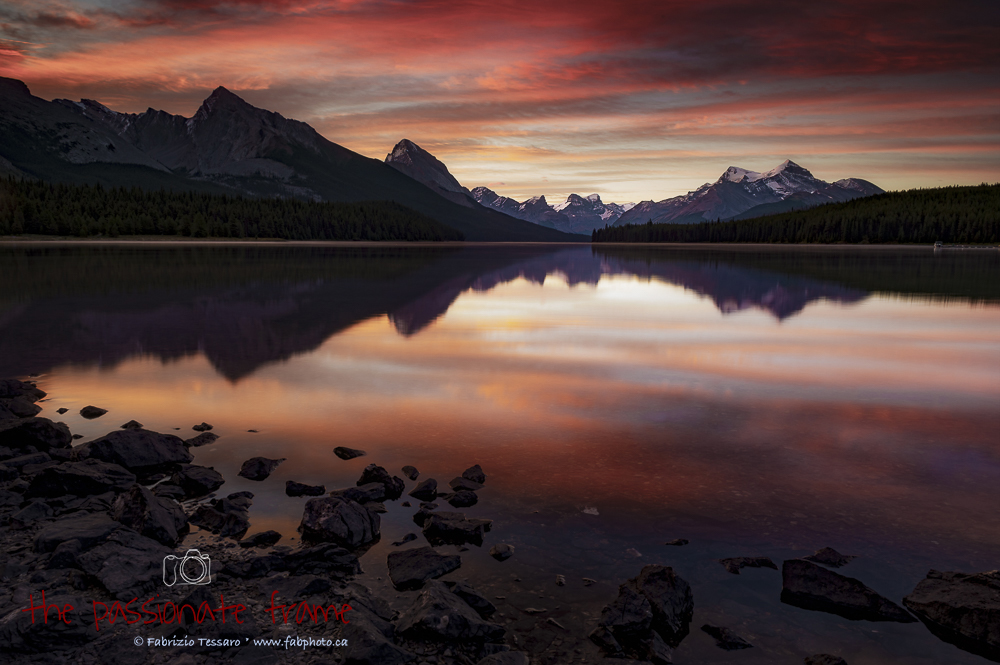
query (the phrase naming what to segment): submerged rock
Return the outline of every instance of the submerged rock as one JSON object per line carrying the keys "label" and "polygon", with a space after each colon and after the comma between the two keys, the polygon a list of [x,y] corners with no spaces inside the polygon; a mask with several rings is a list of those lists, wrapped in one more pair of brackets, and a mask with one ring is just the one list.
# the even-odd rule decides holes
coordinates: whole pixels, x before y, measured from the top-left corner
{"label": "submerged rock", "polygon": [[397,547],[410,542],[417,540],[418,536],[414,533],[408,533],[402,538],[398,541],[394,541],[392,544]]}
{"label": "submerged rock", "polygon": [[808,561],[825,565],[831,567],[838,568],[844,566],[857,557],[850,555],[843,555],[832,548],[826,547],[817,551],[813,554],[802,558]]}
{"label": "submerged rock", "polygon": [[367,455],[367,451],[340,446],[333,449],[334,454],[342,460],[348,460]]}
{"label": "submerged rock", "polygon": [[502,543],[493,546],[490,550],[489,555],[498,561],[504,561],[513,556],[514,548],[512,545]]}
{"label": "submerged rock", "polygon": [[686,539],[681,538],[668,541],[664,544],[668,546],[683,546],[689,544],[689,541]]}
{"label": "submerged rock", "polygon": [[720,648],[728,651],[752,648],[752,645],[729,628],[710,625],[706,624],[701,627],[701,630],[713,637],[716,642],[716,646]]}
{"label": "submerged rock", "polygon": [[88,405],[80,410],[80,415],[86,419],[95,419],[105,415],[108,411],[105,409],[90,405]]}
{"label": "submerged rock", "polygon": [[286,484],[285,492],[287,496],[322,496],[326,491],[324,485],[315,486],[288,480]]}
{"label": "submerged rock", "polygon": [[238,475],[247,479],[257,481],[264,481],[285,458],[273,459],[262,457],[253,457],[243,463],[240,471]]}
{"label": "submerged rock", "polygon": [[338,497],[311,498],[306,504],[301,524],[303,535],[308,538],[321,541],[331,541],[352,549],[374,542],[380,538],[380,519],[377,513],[354,501]]}
{"label": "submerged rock", "polygon": [[745,567],[764,568],[769,568],[775,570],[779,570],[776,565],[769,557],[737,557],[731,558],[718,559],[719,563],[725,567],[727,571],[733,574],[739,574],[741,569]]}
{"label": "submerged rock", "polygon": [[440,577],[459,568],[461,564],[461,558],[457,555],[444,555],[437,552],[432,547],[421,547],[406,550],[389,552],[387,559],[389,577],[397,591],[421,588],[427,580]]}
{"label": "submerged rock", "polygon": [[194,437],[186,440],[183,443],[188,447],[199,447],[213,443],[219,438],[219,435],[212,432],[204,432]]}
{"label": "submerged rock", "polygon": [[133,419],[121,425],[119,429],[143,429],[143,424],[138,422]]}
{"label": "submerged rock", "polygon": [[912,622],[917,621],[901,607],[868,587],[859,580],[841,575],[816,564],[802,559],[794,559],[783,562],[781,602],[804,609],[828,612],[853,620]]}
{"label": "submerged rock", "polygon": [[990,659],[1000,661],[1000,571],[972,574],[931,570],[909,595],[903,599],[904,605],[916,614],[936,636],[965,650]]}

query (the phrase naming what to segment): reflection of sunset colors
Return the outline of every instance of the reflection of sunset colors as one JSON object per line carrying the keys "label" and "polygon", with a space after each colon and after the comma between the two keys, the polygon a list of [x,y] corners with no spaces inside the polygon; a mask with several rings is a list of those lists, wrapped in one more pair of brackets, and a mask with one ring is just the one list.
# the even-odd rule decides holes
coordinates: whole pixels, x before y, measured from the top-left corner
{"label": "reflection of sunset colors", "polygon": [[888,188],[993,181],[1000,177],[998,47],[993,28],[1000,22],[996,2],[861,2],[850,0],[813,4],[724,0],[701,2],[456,2],[147,0],[107,3],[96,0],[35,1],[11,0],[0,6],[0,75],[22,78],[41,97],[95,98],[117,110],[139,112],[150,106],[190,116],[214,86],[225,85],[253,103],[311,123],[329,139],[379,159],[402,137],[411,138],[440,157],[466,186],[486,185],[517,199],[544,193],[554,202],[569,193],[599,191],[606,200],[664,199],[713,180],[731,163],[763,171],[790,157],[827,181],[855,175]]}
{"label": "reflection of sunset colors", "polygon": [[[67,420],[72,429],[90,437],[132,417],[161,432],[208,420],[224,438],[196,452],[196,463],[216,466],[227,479],[226,491],[242,489],[234,475],[242,460],[254,455],[288,457],[275,476],[272,492],[288,479],[337,487],[354,483],[359,469],[332,457],[335,444],[368,449],[369,459],[395,470],[409,463],[443,483],[474,462],[484,465],[493,497],[539,505],[598,506],[602,510],[642,510],[654,515],[699,515],[775,537],[790,532],[788,515],[802,513],[813,528],[860,538],[882,536],[909,542],[952,539],[978,547],[1000,547],[994,480],[1000,483],[1000,453],[994,436],[1000,425],[1000,309],[873,298],[854,305],[815,304],[782,324],[760,311],[722,315],[710,301],[673,286],[618,277],[572,288],[550,278],[543,287],[520,279],[485,293],[465,292],[440,320],[414,336],[401,337],[384,316],[366,321],[332,338],[315,351],[262,369],[234,384],[224,379],[199,355],[164,364],[150,359],[124,361],[110,377],[98,370],[57,369],[42,385],[53,396],[45,410],[91,402],[112,411],[99,421]],[[261,511],[257,525],[296,524],[299,514],[281,514],[284,499]]]}

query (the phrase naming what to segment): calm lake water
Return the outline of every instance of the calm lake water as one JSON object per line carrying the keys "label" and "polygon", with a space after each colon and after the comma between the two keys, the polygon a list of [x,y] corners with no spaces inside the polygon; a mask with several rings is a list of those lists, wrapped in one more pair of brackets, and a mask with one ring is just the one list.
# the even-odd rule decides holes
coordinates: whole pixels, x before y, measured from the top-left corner
{"label": "calm lake water", "polygon": [[[207,421],[222,438],[195,451],[195,463],[214,467],[228,479],[222,491],[253,490],[252,532],[276,528],[292,546],[305,499],[284,496],[286,479],[336,488],[354,485],[364,465],[374,461],[397,474],[408,463],[443,484],[477,462],[489,476],[478,505],[464,512],[495,520],[484,546],[463,553],[462,568],[448,578],[465,578],[497,603],[520,647],[547,663],[599,661],[586,636],[620,584],[650,562],[672,565],[694,588],[694,630],[675,653],[676,663],[797,663],[814,652],[838,653],[853,665],[872,663],[974,663],[986,661],[938,640],[923,625],[857,622],[780,603],[781,573],[763,568],[730,575],[715,558],[762,554],[779,562],[829,546],[860,557],[842,570],[899,603],[931,568],[979,573],[1000,565],[1000,252],[824,248],[704,248],[592,246],[326,246],[282,244],[40,244],[0,245],[0,376],[33,376],[49,395],[41,415],[66,422],[86,442],[133,418],[164,433]],[[367,584],[386,589],[386,555],[395,540],[418,529],[397,501],[382,518],[382,540],[362,558]],[[697,628],[704,623],[731,626],[756,648],[728,654]],[[288,458],[263,484],[236,477],[242,461],[256,455]],[[499,541],[516,546],[514,558],[498,563],[486,552]],[[344,462],[331,453],[338,444],[365,449],[369,456]],[[88,422],[77,414],[87,403],[107,408],[107,416]],[[527,607],[545,608],[564,630],[522,612]],[[674,537],[691,540],[684,548],[663,545]]]}

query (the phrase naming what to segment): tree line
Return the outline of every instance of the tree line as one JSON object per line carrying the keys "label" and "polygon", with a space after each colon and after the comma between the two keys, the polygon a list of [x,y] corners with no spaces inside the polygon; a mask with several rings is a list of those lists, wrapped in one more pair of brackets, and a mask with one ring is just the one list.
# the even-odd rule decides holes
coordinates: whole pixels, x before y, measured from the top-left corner
{"label": "tree line", "polygon": [[915,243],[988,244],[1000,242],[1000,184],[984,184],[977,186],[960,186],[892,192],[801,210],[742,220],[706,222],[691,224],[632,224],[593,230],[592,242],[657,242],[798,243],[911,244]]}
{"label": "tree line", "polygon": [[198,238],[276,238],[294,240],[363,240],[440,241],[465,239],[461,232],[397,203],[386,201],[347,203],[316,202],[296,199],[256,198],[189,192],[151,191],[138,188],[106,188],[99,185],[69,185],[8,177],[0,181],[0,236],[25,234],[85,237],[154,236],[180,236]]}

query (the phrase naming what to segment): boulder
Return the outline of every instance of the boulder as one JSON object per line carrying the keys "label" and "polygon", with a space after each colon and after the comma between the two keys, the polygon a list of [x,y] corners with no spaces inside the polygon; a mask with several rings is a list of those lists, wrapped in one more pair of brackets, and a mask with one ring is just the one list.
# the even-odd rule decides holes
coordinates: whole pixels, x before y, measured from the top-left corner
{"label": "boulder", "polygon": [[247,511],[250,504],[232,500],[228,497],[223,499],[215,499],[209,504],[201,504],[189,518],[191,524],[207,529],[224,537],[233,537],[239,540],[249,528],[250,524]]}
{"label": "boulder", "polygon": [[702,631],[708,634],[715,639],[717,647],[728,651],[752,648],[753,646],[729,628],[710,625],[706,624],[701,627]]}
{"label": "boulder", "polygon": [[636,590],[633,586],[626,583],[619,587],[619,594],[615,601],[604,607],[598,625],[609,630],[619,644],[625,644],[637,642],[647,636],[652,626],[653,614],[651,606],[648,599]]}
{"label": "boulder", "polygon": [[443,584],[464,601],[484,619],[489,620],[497,609],[491,602],[471,587],[464,583],[451,581],[445,581]]}
{"label": "boulder", "polygon": [[373,482],[358,487],[337,489],[330,492],[330,496],[338,497],[351,500],[360,503],[382,502],[386,497],[386,487],[380,483]]}
{"label": "boulder", "polygon": [[111,517],[125,526],[164,545],[174,547],[187,530],[188,520],[180,506],[172,500],[158,497],[141,485],[135,484],[127,491],[119,495],[112,504]]}
{"label": "boulder", "polygon": [[449,486],[455,491],[463,491],[461,490],[475,491],[482,489],[483,485],[474,481],[461,477],[456,477],[450,481]]}
{"label": "boulder", "polygon": [[276,544],[282,538],[282,534],[273,530],[267,530],[269,531],[259,532],[240,541],[239,546],[243,548],[254,547],[267,547]]}
{"label": "boulder", "polygon": [[179,488],[183,491],[183,495],[186,499],[204,496],[216,490],[223,485],[225,481],[222,475],[212,468],[189,464],[185,464],[170,477],[170,484]]}
{"label": "boulder", "polygon": [[383,467],[373,464],[369,464],[364,470],[356,485],[360,486],[375,482],[382,484],[385,488],[385,498],[389,500],[395,500],[400,497],[405,486],[404,481],[400,478],[390,475]]}
{"label": "boulder", "polygon": [[16,419],[33,417],[42,411],[41,407],[34,403],[35,399],[23,395],[9,398],[0,398],[0,420]]}
{"label": "boulder", "polygon": [[306,503],[301,524],[302,534],[309,539],[321,541],[331,541],[352,549],[377,541],[380,536],[380,519],[377,513],[354,501],[332,496],[310,499]]}
{"label": "boulder", "polygon": [[133,419],[121,425],[119,429],[143,429],[143,424]]}
{"label": "boulder", "polygon": [[996,661],[1000,661],[1000,571],[972,574],[931,570],[909,595],[903,599],[904,605],[917,615],[937,637],[965,650]]}
{"label": "boulder", "polygon": [[112,533],[101,543],[76,556],[80,569],[98,579],[107,591],[121,600],[128,600],[146,593],[163,584],[164,567],[164,557],[173,551],[164,546],[129,529],[119,529]]}
{"label": "boulder", "polygon": [[143,429],[114,430],[103,437],[87,443],[80,447],[80,456],[120,465],[129,470],[147,473],[172,467],[177,464],[191,463],[193,457],[180,438]]}
{"label": "boulder", "polygon": [[367,455],[366,451],[363,450],[340,446],[335,448],[333,452],[338,457],[343,460],[348,460]]}
{"label": "boulder", "polygon": [[121,524],[111,519],[107,514],[99,513],[85,515],[71,515],[60,519],[45,527],[36,534],[33,545],[36,552],[53,552],[61,543],[71,540],[78,540],[83,550],[87,549],[101,542],[117,530],[123,528]]}
{"label": "boulder", "polygon": [[442,511],[429,513],[423,523],[423,534],[432,545],[449,544],[461,545],[469,543],[481,546],[483,542],[483,534],[491,530],[492,520],[484,519],[467,519],[463,513]]}
{"label": "boulder", "polygon": [[70,448],[72,440],[72,436],[67,426],[62,423],[55,423],[46,418],[28,417],[0,422],[0,446],[18,450],[32,447],[38,450],[45,451],[51,448]]}
{"label": "boulder", "polygon": [[297,497],[298,496],[322,496],[326,491],[324,485],[318,485],[314,486],[293,481],[286,481],[286,485],[285,492],[287,496]]}
{"label": "boulder", "polygon": [[47,468],[43,470],[32,478],[24,494],[25,498],[40,497],[58,497],[67,495],[80,496],[98,495],[110,491],[123,492],[129,489],[136,481],[136,476],[117,464],[107,463],[94,459],[88,459],[81,462],[70,462]]}
{"label": "boulder", "polygon": [[448,499],[448,503],[454,507],[459,508],[465,508],[475,505],[478,501],[478,495],[472,491],[463,490],[456,493]]}
{"label": "boulder", "polygon": [[414,467],[410,465],[405,465],[401,470],[406,477],[412,481],[415,481],[419,475],[419,471]]}
{"label": "boulder", "polygon": [[7,398],[26,397],[33,402],[46,397],[46,393],[36,387],[34,383],[22,381],[15,379],[0,379],[0,398]]}
{"label": "boulder", "polygon": [[406,550],[389,552],[387,559],[389,577],[397,591],[421,588],[427,580],[440,577],[459,568],[461,564],[461,558],[457,555],[444,555],[437,552],[432,547],[421,547]]}
{"label": "boulder", "polygon": [[505,630],[502,626],[483,620],[469,605],[439,582],[429,582],[410,607],[400,615],[397,625],[397,631],[406,638],[471,642],[495,642],[503,639]]}
{"label": "boulder", "polygon": [[734,558],[726,558],[718,560],[728,572],[735,574],[739,574],[741,569],[745,567],[778,569],[775,563],[769,557],[736,557]]}
{"label": "boulder", "polygon": [[428,478],[418,484],[413,490],[409,492],[409,495],[421,501],[434,501],[437,497],[437,481],[432,478]]}
{"label": "boulder", "polygon": [[488,554],[498,561],[504,561],[513,556],[514,548],[512,545],[502,543],[493,546]]}
{"label": "boulder", "polygon": [[843,555],[828,546],[817,551],[813,554],[802,558],[808,561],[825,565],[831,567],[838,568],[844,566],[857,557],[852,555]]}
{"label": "boulder", "polygon": [[105,415],[108,411],[102,408],[90,405],[83,407],[80,411],[80,415],[86,419],[95,419]]}
{"label": "boulder", "polygon": [[[363,610],[359,611],[355,610],[349,613],[350,623],[343,627],[343,635],[349,646],[343,649],[343,665],[403,665],[416,660],[416,655],[401,648],[392,642],[393,632],[392,625]],[[352,602],[352,608],[356,607]]]}
{"label": "boulder", "polygon": [[483,485],[487,478],[479,464],[477,464],[465,470],[461,475],[461,477],[467,480]]}
{"label": "boulder", "polygon": [[917,621],[901,607],[868,587],[859,580],[841,575],[809,561],[794,559],[783,562],[781,602],[804,609],[828,612],[853,620],[912,622]]}
{"label": "boulder", "polygon": [[194,437],[186,440],[185,439],[184,445],[188,447],[199,447],[213,443],[219,438],[219,435],[212,432],[204,432]]}
{"label": "boulder", "polygon": [[285,458],[273,459],[262,457],[254,457],[244,462],[238,475],[247,479],[257,481],[264,481]]}
{"label": "boulder", "polygon": [[653,615],[653,629],[657,631],[670,646],[676,647],[689,631],[689,624],[692,619],[694,606],[693,595],[689,584],[675,573],[672,568],[660,565],[646,565],[641,571],[639,575],[629,582],[649,600]]}

